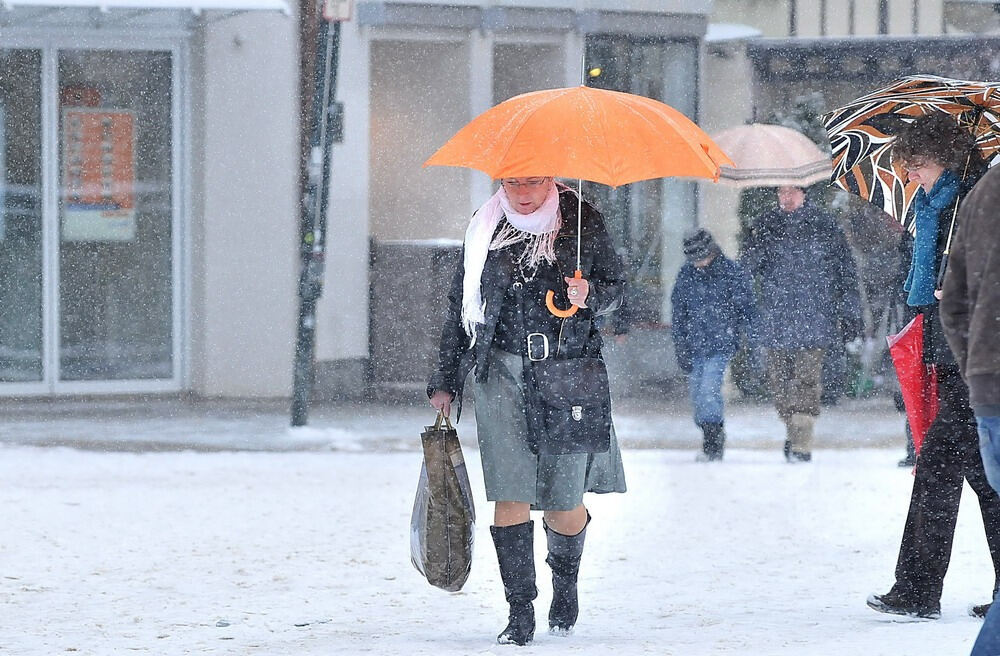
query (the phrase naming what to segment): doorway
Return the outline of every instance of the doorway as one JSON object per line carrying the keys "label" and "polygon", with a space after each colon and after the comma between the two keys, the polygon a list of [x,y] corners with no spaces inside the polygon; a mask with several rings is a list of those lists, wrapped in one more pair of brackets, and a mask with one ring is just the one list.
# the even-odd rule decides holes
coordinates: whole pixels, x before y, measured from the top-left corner
{"label": "doorway", "polygon": [[178,47],[142,49],[119,47],[78,49],[51,44],[0,50],[0,241],[0,305],[7,310],[0,315],[0,394],[127,393],[181,389],[181,365],[178,155]]}

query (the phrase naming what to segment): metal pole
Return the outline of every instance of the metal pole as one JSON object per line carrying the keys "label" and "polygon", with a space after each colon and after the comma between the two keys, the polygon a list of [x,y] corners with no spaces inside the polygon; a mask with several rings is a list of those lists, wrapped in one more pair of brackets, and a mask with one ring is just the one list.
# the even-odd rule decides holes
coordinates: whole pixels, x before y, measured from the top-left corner
{"label": "metal pole", "polygon": [[300,98],[302,132],[310,135],[308,142],[303,144],[303,163],[300,174],[303,197],[300,226],[300,248],[301,268],[298,288],[299,308],[294,363],[291,426],[302,426],[308,422],[308,408],[314,380],[314,367],[316,304],[321,295],[325,266],[326,222],[331,174],[329,162],[335,124],[339,117],[332,110],[336,86],[336,74],[339,52],[340,24],[318,19],[318,9],[311,0],[301,2],[300,28],[302,72]]}

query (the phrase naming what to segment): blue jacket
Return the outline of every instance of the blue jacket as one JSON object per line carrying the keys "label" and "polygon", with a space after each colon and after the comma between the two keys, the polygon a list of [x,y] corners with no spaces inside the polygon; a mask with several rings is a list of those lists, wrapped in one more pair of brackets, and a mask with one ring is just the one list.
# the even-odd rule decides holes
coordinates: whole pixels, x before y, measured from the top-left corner
{"label": "blue jacket", "polygon": [[790,213],[775,209],[762,215],[754,225],[741,261],[760,283],[761,338],[763,346],[782,349],[826,348],[838,341],[847,341],[862,336],[864,327],[855,262],[844,233],[833,217],[807,200],[798,210]]}
{"label": "blue jacket", "polygon": [[756,311],[750,278],[737,263],[720,254],[707,266],[700,270],[687,262],[679,272],[671,295],[672,311],[672,324],[671,331],[679,364],[682,370],[689,371],[695,358],[713,355],[733,355],[739,349],[741,333],[752,340],[756,321]]}

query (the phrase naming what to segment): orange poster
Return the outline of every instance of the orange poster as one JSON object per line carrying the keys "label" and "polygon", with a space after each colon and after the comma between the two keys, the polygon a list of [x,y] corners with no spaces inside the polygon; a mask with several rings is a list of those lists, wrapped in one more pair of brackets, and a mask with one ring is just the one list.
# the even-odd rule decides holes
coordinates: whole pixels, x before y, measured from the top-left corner
{"label": "orange poster", "polygon": [[64,107],[63,112],[62,135],[63,241],[127,241],[135,238],[135,115],[129,110],[97,109],[82,107]]}

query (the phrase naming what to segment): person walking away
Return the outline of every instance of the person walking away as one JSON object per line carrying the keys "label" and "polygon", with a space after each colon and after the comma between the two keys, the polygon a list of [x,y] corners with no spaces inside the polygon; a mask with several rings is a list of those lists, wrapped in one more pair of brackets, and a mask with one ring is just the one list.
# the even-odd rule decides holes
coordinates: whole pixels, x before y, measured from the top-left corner
{"label": "person walking away", "polygon": [[[452,281],[441,335],[438,363],[426,389],[432,406],[449,417],[453,401],[459,403],[466,376],[474,365],[475,414],[487,499],[495,503],[492,535],[509,612],[507,625],[497,637],[499,643],[525,645],[533,640],[535,627],[533,600],[537,597],[532,510],[541,510],[548,549],[546,560],[552,571],[553,596],[548,616],[550,632],[563,635],[573,629],[579,613],[577,582],[590,515],[583,501],[584,492],[624,492],[626,488],[620,452],[612,425],[607,452],[540,455],[527,404],[524,373],[541,360],[601,356],[601,340],[596,319],[619,308],[625,293],[625,272],[599,213],[587,203],[579,204],[576,192],[556,184],[552,177],[516,177],[502,180],[495,194],[474,213],[466,233],[463,252]],[[553,289],[558,307],[576,306],[576,313],[563,319],[546,310],[545,297]],[[582,278],[573,278],[579,246]],[[577,231],[578,208],[582,208],[581,231]]]}
{"label": "person walking away", "polygon": [[[915,120],[896,137],[891,155],[907,172],[909,180],[920,184],[913,201],[915,233],[909,274],[905,284],[908,305],[923,314],[923,362],[935,370],[937,381],[938,411],[922,442],[917,458],[911,497],[895,570],[895,581],[888,593],[870,595],[866,603],[876,611],[928,619],[939,619],[942,589],[950,558],[963,484],[966,480],[978,498],[995,575],[992,599],[1000,576],[1000,499],[987,480],[979,450],[977,428],[966,384],[944,335],[938,304],[940,293],[935,287],[955,208],[981,174],[984,165],[976,155],[972,136],[945,113],[933,112]],[[981,618],[989,610],[989,603],[972,606],[970,613]]]}
{"label": "person walking away", "polygon": [[[953,243],[939,305],[941,324],[963,378],[969,389],[970,403],[975,414],[978,430],[980,455],[987,480],[995,491],[1000,491],[1000,258],[1000,232],[997,221],[1000,204],[1000,169],[993,168],[984,175],[962,204],[958,216],[958,231]],[[994,604],[990,608],[973,648],[971,656],[995,656],[1000,653],[1000,605]]]}
{"label": "person walking away", "polygon": [[814,204],[800,187],[785,186],[777,189],[778,207],[763,214],[752,224],[741,261],[760,284],[761,345],[768,348],[769,383],[777,413],[787,429],[783,455],[791,463],[811,461],[814,422],[820,413],[822,388],[821,380],[824,352],[837,340],[851,341],[863,337],[864,329],[856,265],[844,232],[831,215]]}
{"label": "person walking away", "polygon": [[709,232],[703,228],[688,232],[683,241],[683,251],[687,261],[680,269],[671,294],[672,317],[671,331],[678,363],[682,371],[688,375],[694,422],[703,432],[702,452],[697,458],[702,461],[717,461],[723,458],[726,435],[724,425],[724,404],[721,387],[728,363],[739,348],[741,336],[749,338],[756,319],[756,310],[750,280],[739,265],[725,256]]}

